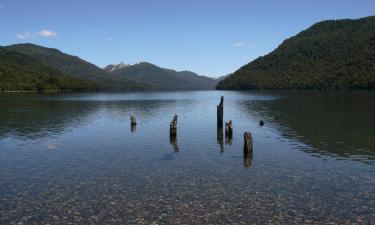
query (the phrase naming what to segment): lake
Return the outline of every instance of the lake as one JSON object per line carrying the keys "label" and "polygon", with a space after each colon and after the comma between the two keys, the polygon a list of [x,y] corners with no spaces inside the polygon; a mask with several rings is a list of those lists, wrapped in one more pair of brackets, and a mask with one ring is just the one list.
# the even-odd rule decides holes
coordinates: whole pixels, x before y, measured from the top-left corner
{"label": "lake", "polygon": [[[188,91],[183,92],[105,93],[81,94],[20,95],[0,95],[0,224],[87,224],[91,223],[102,224],[265,224],[269,223],[296,224],[328,223],[337,224],[375,224],[375,91],[329,92],[307,91],[259,91],[249,92],[215,91]],[[224,121],[233,120],[233,138],[229,141],[216,126],[216,107],[224,95]],[[245,131],[251,131],[254,143],[253,153],[245,155],[243,151],[243,135]],[[178,114],[177,135],[176,141],[169,138],[169,125],[174,115]],[[130,127],[130,113],[136,113],[137,127]],[[261,118],[265,123],[263,127],[258,124]]]}

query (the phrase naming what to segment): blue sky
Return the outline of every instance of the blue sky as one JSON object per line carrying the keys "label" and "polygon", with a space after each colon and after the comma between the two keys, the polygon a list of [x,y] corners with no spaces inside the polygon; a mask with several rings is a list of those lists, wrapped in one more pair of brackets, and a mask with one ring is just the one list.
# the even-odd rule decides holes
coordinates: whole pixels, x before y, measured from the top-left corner
{"label": "blue sky", "polygon": [[265,55],[274,49],[285,39],[296,34],[320,20],[348,18],[357,18],[375,15],[375,0],[265,0],[261,1],[229,0],[165,0],[81,1],[23,0],[0,0],[0,45],[29,42],[59,49],[66,53],[76,55],[101,67],[121,61],[132,63],[147,61],[163,67],[179,70],[190,70],[206,76],[216,77],[230,73],[259,56]]}

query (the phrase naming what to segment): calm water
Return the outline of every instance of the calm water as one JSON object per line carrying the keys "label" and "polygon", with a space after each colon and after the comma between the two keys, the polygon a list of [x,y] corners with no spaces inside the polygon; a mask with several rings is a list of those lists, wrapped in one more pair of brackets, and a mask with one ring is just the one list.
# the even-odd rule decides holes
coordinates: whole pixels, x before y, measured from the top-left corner
{"label": "calm water", "polygon": [[[356,223],[361,224],[375,224],[375,92],[368,91],[356,92],[236,92],[200,91],[194,92],[170,92],[115,94],[83,94],[16,96],[6,95],[0,96],[0,224],[68,224],[152,224],[184,224],[188,223],[203,224],[264,224],[268,223],[299,224],[303,223],[336,224]],[[216,127],[216,106],[224,95],[224,119],[233,121],[234,133],[232,141],[222,138]],[[255,148],[253,154],[243,156],[243,134],[246,130],[252,133]],[[174,114],[178,114],[177,142],[169,139],[169,124]],[[137,116],[138,125],[132,129],[130,125],[130,115],[133,111]],[[260,119],[265,121],[264,127],[258,125]]]}

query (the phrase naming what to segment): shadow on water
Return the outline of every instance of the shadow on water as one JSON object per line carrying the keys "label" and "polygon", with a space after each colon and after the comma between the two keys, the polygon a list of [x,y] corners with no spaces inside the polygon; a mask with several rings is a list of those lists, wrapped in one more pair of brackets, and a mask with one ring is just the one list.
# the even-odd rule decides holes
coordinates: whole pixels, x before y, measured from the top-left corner
{"label": "shadow on water", "polygon": [[245,107],[246,111],[256,117],[263,114],[268,126],[272,126],[273,126],[285,137],[292,140],[297,139],[313,147],[311,148],[298,148],[312,155],[328,155],[367,162],[375,160],[375,137],[375,93],[363,92],[359,91],[347,92],[297,91],[285,91],[285,92],[274,93],[283,97],[270,101],[244,101],[240,104]]}

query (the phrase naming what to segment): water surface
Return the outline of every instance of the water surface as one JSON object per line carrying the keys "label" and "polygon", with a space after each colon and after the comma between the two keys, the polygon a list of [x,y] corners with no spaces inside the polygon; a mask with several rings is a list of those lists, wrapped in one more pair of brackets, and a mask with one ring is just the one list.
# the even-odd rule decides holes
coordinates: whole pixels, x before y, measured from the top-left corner
{"label": "water surface", "polygon": [[[191,92],[156,92],[113,94],[13,95],[0,95],[0,224],[46,224],[86,224],[90,223],[105,224],[184,224],[188,223],[203,224],[241,224],[280,223],[286,224],[317,223],[343,224],[348,223],[375,224],[375,91],[343,92],[316,92],[312,91],[258,92],[196,91]],[[216,125],[216,107],[224,95],[224,120],[233,120],[234,132],[233,139],[228,141]],[[254,152],[245,156],[243,152],[243,135],[244,131],[251,131],[254,141]],[[169,124],[175,114],[179,115],[176,141],[169,138]],[[138,125],[132,128],[130,122],[130,113],[136,113]],[[265,126],[259,126],[259,119],[265,120]]]}

